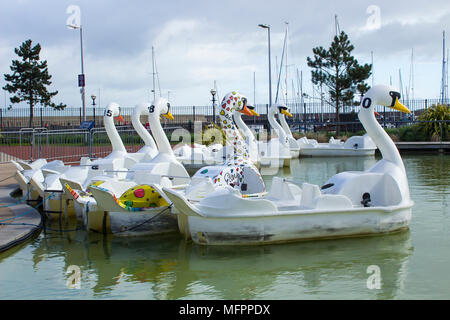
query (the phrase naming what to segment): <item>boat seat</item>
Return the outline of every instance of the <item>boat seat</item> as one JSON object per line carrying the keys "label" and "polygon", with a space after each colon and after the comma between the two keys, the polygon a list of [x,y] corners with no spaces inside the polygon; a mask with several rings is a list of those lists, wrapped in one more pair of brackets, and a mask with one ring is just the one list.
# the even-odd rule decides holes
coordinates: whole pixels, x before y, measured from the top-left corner
{"label": "boat seat", "polygon": [[274,177],[272,181],[272,185],[270,190],[265,198],[275,203],[275,204],[279,210],[286,210],[297,209],[299,208],[302,195],[302,190],[298,186],[291,183],[282,178],[278,177]]}
{"label": "boat seat", "polygon": [[307,183],[303,183],[302,186],[302,196],[300,204],[302,207],[309,208],[314,208],[314,202],[321,194],[319,187],[316,185]]}
{"label": "boat seat", "polygon": [[327,194],[322,194],[318,186],[311,184],[307,183],[303,183],[302,188],[302,194],[301,207],[307,209],[327,210],[344,209],[352,208],[353,206],[351,200],[347,197],[343,195]]}

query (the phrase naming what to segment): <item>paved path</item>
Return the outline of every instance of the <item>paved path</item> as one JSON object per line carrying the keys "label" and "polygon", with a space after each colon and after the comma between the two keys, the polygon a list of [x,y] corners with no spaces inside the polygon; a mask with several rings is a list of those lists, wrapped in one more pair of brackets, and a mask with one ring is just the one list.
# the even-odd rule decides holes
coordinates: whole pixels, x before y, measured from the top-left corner
{"label": "paved path", "polygon": [[[9,223],[25,223],[30,225],[0,225],[0,252],[8,249],[17,244],[21,243],[31,237],[40,228],[35,226],[41,225],[41,217],[38,211],[24,203],[17,204],[17,199],[11,198],[10,193],[15,190],[18,186],[14,178],[7,178],[13,175],[16,169],[13,165],[8,163],[9,164],[0,164],[0,222]],[[15,219],[4,221],[3,220],[15,217],[15,216],[26,214],[22,217],[19,217]]]}

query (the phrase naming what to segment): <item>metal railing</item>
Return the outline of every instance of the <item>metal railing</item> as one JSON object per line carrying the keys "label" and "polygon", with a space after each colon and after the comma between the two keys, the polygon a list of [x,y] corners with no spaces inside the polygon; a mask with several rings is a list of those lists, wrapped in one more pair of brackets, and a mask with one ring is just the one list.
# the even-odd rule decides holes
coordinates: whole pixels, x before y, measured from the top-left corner
{"label": "metal railing", "polygon": [[[82,121],[82,107],[68,107],[62,110],[56,110],[49,107],[36,107],[34,110],[34,117],[31,126],[35,128],[40,127],[50,130],[67,129],[78,129]],[[296,121],[335,121],[336,119],[334,106],[324,103],[307,101],[303,103],[287,103]],[[212,105],[208,106],[172,106],[171,110],[176,120],[169,122],[173,125],[178,125],[188,128],[196,121],[211,122],[214,114]],[[396,121],[406,119],[412,120],[430,107],[440,103],[439,99],[416,99],[403,101],[406,106],[412,111],[412,115],[408,116],[399,112],[389,111],[392,109],[377,106],[376,111],[381,114],[385,115],[385,119],[392,121]],[[18,131],[22,128],[29,127],[30,113],[28,108],[0,108],[0,129],[3,131]],[[88,107],[86,110],[86,119],[95,123],[94,127],[99,128],[103,128],[103,119],[104,107]],[[256,104],[256,111],[262,116],[258,119],[253,119],[254,122],[262,122],[267,120],[268,104]],[[340,108],[341,121],[347,121],[346,117],[358,111],[359,106],[344,106]],[[123,125],[129,125],[131,122],[131,116],[135,107],[121,107],[121,114],[124,119]],[[142,117],[142,121],[146,123],[148,118]]]}
{"label": "metal railing", "polygon": [[[0,162],[6,162],[18,159],[34,161],[39,158],[44,158],[51,161],[57,159],[69,163],[79,162],[81,157],[88,157],[93,158],[102,157],[108,154],[112,151],[112,147],[105,130],[101,128],[93,130],[72,129],[66,130],[34,130],[5,131],[0,133]],[[135,152],[143,146],[143,142],[135,131],[129,127],[118,127],[117,129],[122,140],[128,152]]]}
{"label": "metal railing", "polygon": [[[24,128],[17,131],[0,131],[0,163],[18,159],[34,161],[39,158],[44,158],[50,161],[58,159],[68,163],[78,163],[82,157],[96,158],[103,157],[112,151],[111,144],[104,128],[84,129],[50,130],[43,128]],[[355,133],[363,130],[361,123],[356,120],[337,122],[329,120],[323,122],[312,119],[306,119],[298,122],[295,118],[288,121],[292,131],[298,133],[305,134],[309,132],[334,132],[339,125],[342,134]],[[434,121],[418,121],[405,118],[400,120],[389,120],[379,119],[380,124],[386,128],[400,128],[419,123],[432,122],[438,124],[440,134],[438,138],[442,141],[449,138],[450,130],[450,120]],[[117,130],[128,152],[136,152],[143,146],[143,142],[134,129],[129,126],[116,126]],[[267,121],[253,126],[250,121],[249,126],[257,132],[262,129],[267,129]],[[178,128],[173,126],[169,127],[166,126],[165,130],[168,135],[172,130]]]}

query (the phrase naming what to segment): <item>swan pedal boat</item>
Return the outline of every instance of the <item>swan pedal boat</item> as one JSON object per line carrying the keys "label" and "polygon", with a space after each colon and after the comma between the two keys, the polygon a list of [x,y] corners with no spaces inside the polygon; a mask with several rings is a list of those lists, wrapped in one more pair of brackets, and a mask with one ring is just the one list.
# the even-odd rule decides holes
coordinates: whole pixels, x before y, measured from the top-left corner
{"label": "swan pedal boat", "polygon": [[37,191],[39,195],[44,201],[44,211],[49,219],[58,218],[63,214],[66,216],[74,216],[78,213],[70,195],[65,189],[60,180],[66,181],[73,181],[78,186],[84,186],[83,190],[92,183],[96,184],[96,181],[125,177],[126,171],[135,164],[152,158],[156,154],[154,141],[140,122],[139,118],[142,113],[148,112],[147,105],[138,105],[134,110],[132,117],[133,126],[140,137],[144,140],[145,144],[137,153],[128,153],[120,137],[114,124],[114,118],[122,119],[119,105],[115,103],[111,103],[105,108],[104,121],[105,130],[112,146],[112,152],[104,158],[100,158],[92,161],[88,158],[82,158],[80,162],[80,166],[73,166],[62,171],[54,170],[42,169],[43,179],[38,179],[35,175],[30,181],[32,188]]}
{"label": "swan pedal boat", "polygon": [[268,114],[268,120],[271,127],[278,137],[269,140],[265,142],[263,141],[257,141],[258,147],[257,146],[259,167],[271,167],[278,166],[278,168],[286,167],[290,167],[291,159],[298,157],[299,149],[291,145],[290,138],[282,126],[275,120],[275,115],[278,114],[280,121],[285,120],[284,115],[291,116],[293,115],[289,113],[289,108],[281,104],[275,104],[270,106]]}
{"label": "swan pedal boat", "polygon": [[398,91],[389,86],[378,85],[371,88],[361,100],[361,108],[358,117],[371,138],[380,150],[383,158],[368,170],[360,172],[355,171],[343,172],[335,175],[322,186],[304,183],[300,187],[286,179],[274,177],[271,191],[265,195],[246,196],[234,188],[227,186],[216,188],[199,200],[190,200],[181,192],[168,188],[163,188],[164,193],[170,199],[177,210],[179,230],[188,239],[192,239],[196,244],[213,245],[249,245],[308,240],[381,234],[399,231],[409,227],[414,203],[410,197],[408,182],[403,162],[395,145],[384,130],[375,119],[374,106],[378,104],[408,113],[408,109],[399,102],[400,95]]}
{"label": "swan pedal boat", "polygon": [[[272,189],[266,196],[258,195],[244,197],[237,191],[231,188],[218,190],[204,201],[194,202],[188,201],[183,194],[172,189],[162,188],[178,210],[178,222],[180,231],[187,239],[191,239],[198,244],[219,245],[252,244],[264,244],[304,240],[367,235],[397,231],[408,227],[411,217],[412,202],[388,206],[376,205],[367,208],[360,204],[354,204],[347,197],[340,195],[322,194],[318,186],[304,183],[301,188],[278,177],[274,177]],[[218,204],[222,205],[221,210],[217,209]]]}
{"label": "swan pedal boat", "polygon": [[171,208],[167,198],[163,198],[161,186],[177,188],[183,187],[190,178],[186,170],[176,159],[172,149],[160,123],[160,115],[172,121],[173,117],[170,111],[170,104],[165,98],[158,98],[151,104],[145,104],[148,116],[148,120],[154,137],[156,141],[155,148],[157,155],[150,160],[137,163],[127,170],[125,177],[104,179],[100,178],[95,182],[88,185],[82,185],[76,181],[59,178],[68,195],[72,197],[77,215],[84,223],[88,230],[103,233],[110,233],[121,236],[151,235],[177,231],[176,216],[169,213]]}
{"label": "swan pedal boat", "polygon": [[207,165],[220,165],[225,161],[225,157],[222,156],[222,152],[226,149],[221,148],[223,147],[221,144],[219,149],[215,149],[207,146],[194,143],[193,147],[186,145],[180,146],[174,149],[174,153],[177,160],[188,170],[197,170]]}
{"label": "swan pedal boat", "polygon": [[[131,181],[125,181],[120,184],[120,190],[115,185],[115,192],[122,191],[119,200],[111,190],[111,185],[114,181],[101,182],[101,186],[91,186],[87,192],[74,189],[66,182],[65,187],[73,198],[77,212],[83,212],[82,217],[86,230],[106,234],[113,234],[117,236],[132,236],[151,235],[175,232],[177,231],[177,217],[171,213],[171,207],[161,190],[155,185],[147,185],[143,184],[139,185]],[[175,189],[182,188],[185,186],[172,186]],[[145,201],[138,201],[145,197]],[[102,205],[97,205],[98,200]],[[92,201],[93,195],[96,201]]]}
{"label": "swan pedal boat", "polygon": [[45,173],[49,171],[54,172],[58,172],[62,173],[71,167],[66,165],[60,160],[56,160],[49,162],[45,159],[38,159],[31,163],[28,163],[22,160],[16,160],[18,161],[10,160],[10,161],[17,169],[14,175],[15,180],[16,180],[23,195],[27,195],[27,201],[36,201],[39,199],[40,195],[39,191],[31,185],[32,179],[43,182],[45,178]]}
{"label": "swan pedal boat", "polygon": [[297,140],[300,147],[300,155],[303,156],[319,157],[350,156],[373,156],[377,148],[370,137],[366,134],[362,136],[355,136],[351,137],[344,142],[343,142],[338,139],[331,137],[328,143],[319,143],[315,140],[304,137]]}

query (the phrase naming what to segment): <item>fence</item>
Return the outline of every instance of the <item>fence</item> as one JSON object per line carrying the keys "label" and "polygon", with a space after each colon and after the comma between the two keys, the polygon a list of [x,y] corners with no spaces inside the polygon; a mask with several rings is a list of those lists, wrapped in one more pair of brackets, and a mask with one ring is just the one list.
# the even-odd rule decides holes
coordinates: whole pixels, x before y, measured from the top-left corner
{"label": "fence", "polygon": [[[40,158],[44,158],[48,160],[62,160],[67,163],[72,163],[79,162],[81,157],[86,157],[95,158],[104,157],[112,151],[111,144],[104,129],[96,129],[88,130],[84,129],[56,130],[48,130],[45,128],[37,128],[15,131],[10,131],[2,132],[0,136],[0,162],[6,162],[12,159],[34,160]],[[128,152],[136,152],[143,146],[143,142],[134,130],[129,127],[117,127],[118,132]]]}
{"label": "fence", "polygon": [[[5,131],[0,133],[0,163],[6,162],[19,159],[26,160],[35,160],[39,158],[44,158],[48,160],[62,160],[66,163],[75,163],[79,162],[81,157],[97,158],[104,157],[112,151],[111,144],[104,128],[95,128],[90,130],[82,129],[48,130],[47,128],[43,128],[25,129],[27,128],[16,131]],[[324,131],[334,131],[337,125],[341,126],[341,131],[354,132],[364,129],[359,121],[337,122],[328,121],[324,122],[306,120],[301,122],[292,121],[289,123],[293,132]],[[117,130],[124,145],[128,152],[136,152],[143,146],[143,142],[135,130],[128,126],[117,126]],[[387,128],[399,127],[420,122],[430,122],[437,123],[440,129],[440,140],[443,141],[443,138],[448,138],[450,120],[436,121],[410,121],[405,119],[401,121],[383,121],[381,124]],[[164,130],[168,133],[178,127],[170,126],[165,126]],[[262,128],[257,126],[252,128],[257,132]]]}
{"label": "fence", "polygon": [[[36,108],[34,113],[33,128],[29,128],[29,110],[24,108],[9,109],[0,109],[0,162],[5,162],[13,159],[34,160],[40,158],[45,158],[49,160],[59,159],[65,162],[78,162],[82,156],[93,158],[102,157],[110,153],[112,148],[103,126],[103,116],[104,108],[87,108],[87,120],[94,122],[94,129],[79,129],[82,122],[82,108],[72,108],[61,110],[56,110],[49,108]],[[288,105],[294,117],[287,120],[293,131],[301,132],[316,131],[334,131],[338,125],[342,131],[355,132],[363,129],[357,118],[358,106],[343,106],[338,123],[335,117],[335,110],[332,106],[308,102],[303,104],[292,103]],[[184,127],[192,133],[195,121],[199,121],[206,125],[212,122],[216,114],[211,106],[172,106],[171,111],[175,118],[174,122],[161,117],[166,132],[178,127]],[[380,114],[379,121],[386,128],[398,127],[417,122],[416,118],[429,107],[439,103],[439,99],[408,100],[405,103],[412,112],[408,115],[383,107],[377,106],[376,111]],[[122,107],[121,111],[124,121],[117,129],[128,152],[135,152],[144,144],[140,138],[131,126],[131,117],[134,107]],[[268,105],[256,105],[256,110],[261,117],[244,117],[249,127],[257,130],[261,128],[269,129],[267,118]],[[147,117],[142,116],[140,121],[147,122]],[[448,122],[445,122],[446,129],[448,132]]]}
{"label": "fence", "polygon": [[[68,107],[63,110],[55,110],[51,108],[40,107],[34,109],[34,115],[31,126],[29,109],[25,108],[0,108],[0,130],[18,131],[22,128],[37,127],[45,128],[49,130],[66,129],[75,129],[79,128],[83,120],[82,113],[82,108],[76,107]],[[290,109],[295,121],[316,121],[321,122],[332,121],[336,121],[334,106],[325,103],[315,102],[306,102],[304,103],[287,103]],[[176,120],[169,122],[173,125],[182,126],[188,129],[196,121],[211,122],[215,113],[212,106],[172,106],[171,110]],[[407,115],[394,111],[388,108],[377,106],[376,111],[382,114],[383,118],[389,121],[397,121],[406,119],[413,120],[425,110],[431,106],[439,103],[439,99],[417,99],[404,101],[405,105],[412,111],[411,115]],[[103,107],[88,107],[86,110],[86,121],[94,121],[94,128],[103,127]],[[340,121],[350,121],[354,113],[358,110],[359,106],[345,106],[340,109]],[[267,122],[268,105],[258,104],[255,109],[261,116],[258,118],[252,118],[253,122],[261,124]],[[124,119],[123,125],[128,125],[131,121],[131,117],[134,107],[121,107],[121,114]],[[148,120],[143,119],[145,123]]]}

